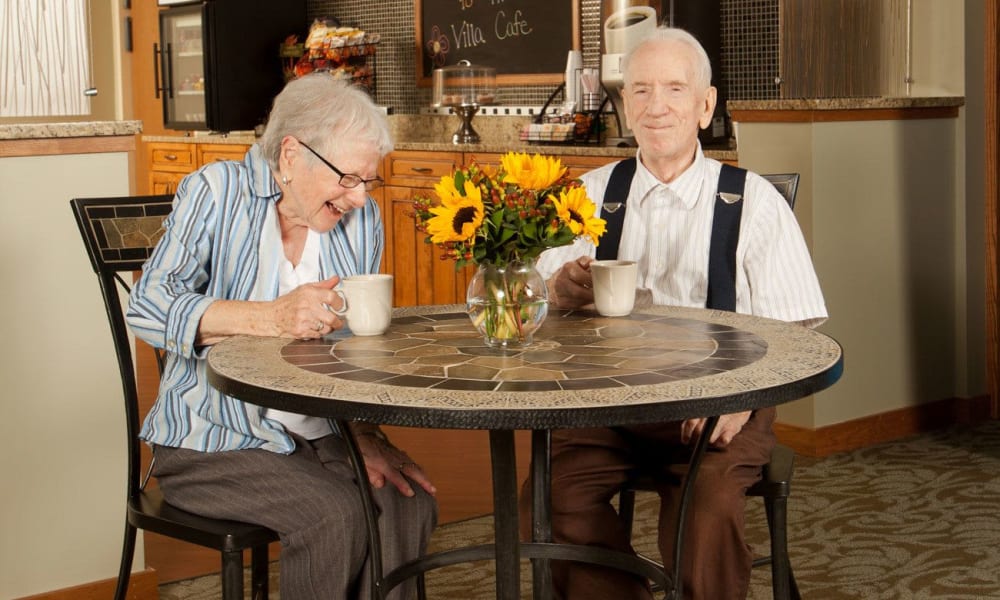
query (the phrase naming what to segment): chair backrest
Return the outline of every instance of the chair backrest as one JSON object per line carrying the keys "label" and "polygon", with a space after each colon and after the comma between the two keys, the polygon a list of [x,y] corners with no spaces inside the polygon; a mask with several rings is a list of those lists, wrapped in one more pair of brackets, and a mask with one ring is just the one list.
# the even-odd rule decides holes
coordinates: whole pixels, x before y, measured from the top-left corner
{"label": "chair backrest", "polygon": [[111,330],[123,387],[128,445],[128,493],[131,498],[139,493],[140,450],[138,437],[139,423],[138,396],[134,363],[127,325],[124,319],[121,291],[128,295],[130,287],[122,275],[140,270],[163,233],[162,221],[171,212],[173,196],[169,195],[73,199],[71,205],[93,268],[98,277]]}
{"label": "chair backrest", "polygon": [[794,210],[796,196],[800,175],[797,173],[788,173],[786,174],[766,174],[762,176],[773,184],[772,185],[784,196],[790,207]]}

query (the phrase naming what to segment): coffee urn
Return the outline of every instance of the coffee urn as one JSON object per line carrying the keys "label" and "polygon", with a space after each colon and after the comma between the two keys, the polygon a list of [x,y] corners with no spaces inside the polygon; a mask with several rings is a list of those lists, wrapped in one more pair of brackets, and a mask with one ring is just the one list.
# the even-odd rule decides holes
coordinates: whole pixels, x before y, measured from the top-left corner
{"label": "coffee urn", "polygon": [[699,137],[703,144],[715,143],[728,139],[731,128],[726,113],[727,87],[722,73],[721,56],[721,0],[601,0],[601,81],[611,100],[620,127],[620,137],[608,138],[607,142],[612,145],[635,145],[634,135],[627,125],[621,96],[624,84],[621,62],[624,56],[661,23],[686,30],[701,42],[709,57],[713,74],[712,83],[718,90],[716,109],[709,127],[701,131]]}

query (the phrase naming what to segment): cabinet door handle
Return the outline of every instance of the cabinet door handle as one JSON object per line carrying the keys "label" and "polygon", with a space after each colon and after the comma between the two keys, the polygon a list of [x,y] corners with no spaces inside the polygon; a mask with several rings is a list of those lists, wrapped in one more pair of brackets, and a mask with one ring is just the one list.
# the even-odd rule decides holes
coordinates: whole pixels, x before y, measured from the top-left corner
{"label": "cabinet door handle", "polygon": [[165,159],[170,161],[174,161],[178,159],[177,155],[171,154],[167,154],[163,156]]}
{"label": "cabinet door handle", "polygon": [[411,170],[418,173],[424,174],[428,174],[432,172],[432,169],[428,167],[411,167]]}

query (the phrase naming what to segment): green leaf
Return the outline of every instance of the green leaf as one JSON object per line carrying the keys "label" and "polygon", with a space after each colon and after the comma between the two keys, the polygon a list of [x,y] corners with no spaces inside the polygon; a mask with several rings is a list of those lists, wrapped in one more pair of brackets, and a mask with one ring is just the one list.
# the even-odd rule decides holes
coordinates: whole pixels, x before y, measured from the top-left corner
{"label": "green leaf", "polygon": [[500,232],[499,237],[497,241],[498,244],[502,244],[506,242],[515,236],[518,232],[514,229],[510,227],[504,227]]}

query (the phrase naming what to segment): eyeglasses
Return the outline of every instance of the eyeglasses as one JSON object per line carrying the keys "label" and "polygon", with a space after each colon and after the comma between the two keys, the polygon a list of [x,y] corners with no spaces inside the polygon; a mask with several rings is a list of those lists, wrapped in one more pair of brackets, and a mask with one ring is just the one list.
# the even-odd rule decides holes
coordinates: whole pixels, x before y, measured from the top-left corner
{"label": "eyeglasses", "polygon": [[300,140],[298,140],[300,144],[308,150],[340,177],[339,184],[346,188],[354,188],[363,183],[366,191],[371,191],[381,186],[384,182],[382,178],[378,176],[370,179],[365,179],[356,174],[345,174],[308,145]]}

